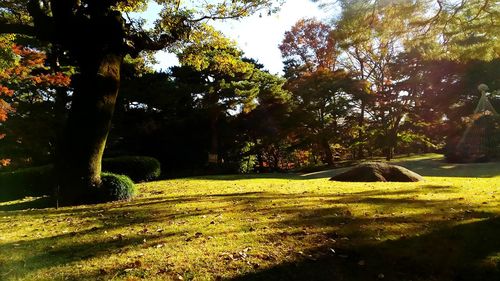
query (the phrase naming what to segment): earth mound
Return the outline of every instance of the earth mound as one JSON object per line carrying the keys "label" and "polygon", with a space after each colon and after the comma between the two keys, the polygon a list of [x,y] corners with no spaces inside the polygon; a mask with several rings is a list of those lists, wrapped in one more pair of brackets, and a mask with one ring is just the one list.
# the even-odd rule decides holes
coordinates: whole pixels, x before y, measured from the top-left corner
{"label": "earth mound", "polygon": [[333,177],[329,180],[335,181],[352,182],[414,182],[423,181],[423,177],[420,175],[410,170],[400,166],[383,163],[374,162],[372,163],[366,163],[360,164],[349,170]]}

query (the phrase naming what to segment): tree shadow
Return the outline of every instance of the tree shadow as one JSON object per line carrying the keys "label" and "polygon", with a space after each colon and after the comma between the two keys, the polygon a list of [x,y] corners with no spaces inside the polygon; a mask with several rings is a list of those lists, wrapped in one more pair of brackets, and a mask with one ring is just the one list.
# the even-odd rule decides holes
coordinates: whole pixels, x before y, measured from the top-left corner
{"label": "tree shadow", "polygon": [[387,241],[343,249],[336,249],[335,254],[330,248],[320,247],[312,249],[307,253],[314,254],[320,254],[320,258],[306,258],[291,262],[278,265],[267,269],[237,277],[232,280],[338,280],[418,280],[465,281],[484,280],[489,281],[500,280],[499,260],[487,258],[500,252],[500,219],[497,217],[464,224],[446,227],[423,235]]}
{"label": "tree shadow", "polygon": [[[291,261],[258,271],[242,275],[232,280],[387,280],[438,280],[449,281],[484,280],[491,281],[500,279],[500,218],[491,213],[468,210],[475,207],[466,205],[459,199],[438,200],[434,199],[416,199],[412,196],[426,190],[430,192],[449,192],[452,186],[426,185],[415,189],[390,191],[372,190],[346,194],[337,194],[336,198],[328,199],[324,202],[346,207],[342,208],[329,207],[307,210],[299,208],[294,211],[295,217],[281,222],[282,229],[300,229],[311,226],[327,229],[333,226],[339,226],[335,231],[325,234],[325,238],[334,238],[336,242],[321,241],[319,246],[310,248],[302,255]],[[367,216],[353,215],[348,209],[354,204],[368,204],[378,210],[378,214]],[[404,225],[420,224],[425,230],[422,235],[422,228],[416,232],[394,230],[389,227]],[[412,215],[399,216],[390,213],[401,208],[415,210]],[[387,237],[399,237],[380,241],[376,239],[379,231],[392,232]],[[278,241],[284,237],[282,233],[268,239]],[[347,236],[349,240],[341,241]],[[401,197],[390,198],[395,195]]]}
{"label": "tree shadow", "polygon": [[[500,242],[494,240],[500,233],[499,219],[488,213],[462,211],[463,203],[457,199],[441,200],[431,200],[417,199],[412,196],[425,191],[436,193],[450,191],[453,187],[445,185],[424,185],[402,190],[370,190],[351,193],[313,194],[309,193],[287,194],[267,192],[240,192],[199,195],[157,196],[149,198],[138,198],[130,202],[125,202],[69,208],[36,210],[38,217],[73,217],[81,220],[94,219],[98,227],[82,224],[79,230],[49,237],[24,239],[16,242],[0,244],[0,253],[17,253],[23,260],[0,260],[0,271],[7,272],[14,269],[12,276],[25,279],[26,265],[30,272],[103,256],[111,256],[138,245],[149,247],[160,241],[167,241],[169,237],[183,234],[166,231],[162,233],[148,234],[146,245],[142,235],[136,232],[122,237],[102,236],[103,231],[111,232],[123,228],[130,228],[167,221],[172,219],[181,220],[191,216],[200,216],[223,212],[224,207],[231,206],[231,211],[262,216],[278,213],[287,219],[273,220],[272,227],[277,229],[273,234],[266,234],[267,241],[280,241],[285,238],[300,239],[307,235],[300,230],[310,226],[327,231],[323,237],[338,240],[333,246],[327,241],[320,240],[292,262],[279,264],[271,268],[240,276],[234,280],[377,280],[379,274],[384,274],[384,280],[498,280],[498,261],[482,263],[485,258],[500,251]],[[416,223],[429,225],[427,233],[380,242],[372,239],[380,229],[387,226]],[[350,213],[351,205],[360,203],[370,205],[380,211],[380,216],[367,216]],[[393,210],[400,207],[419,211],[407,216],[389,215]],[[443,209],[453,209],[460,210],[454,213],[459,219],[443,218]],[[101,278],[98,271],[94,271],[95,275],[84,276],[75,271],[74,279],[89,278]],[[186,208],[176,209],[175,204],[198,202]],[[4,212],[14,220],[22,211]],[[105,274],[106,278],[123,269],[120,264],[111,272]],[[321,199],[325,205],[321,207],[315,205]],[[348,236],[351,241],[342,241],[343,236]],[[285,204],[293,199],[298,204]],[[218,203],[215,208],[209,203],[214,201]],[[272,206],[279,200],[285,203]],[[455,225],[466,221],[474,221],[470,223]],[[329,248],[334,247],[335,253]]]}
{"label": "tree shadow", "polygon": [[[38,250],[35,254],[28,255],[22,259],[11,260],[0,265],[2,272],[10,272],[9,278],[26,278],[25,274],[31,272],[35,272],[40,269],[54,267],[80,261],[107,256],[118,255],[125,249],[129,247],[138,246],[145,248],[152,247],[160,240],[179,234],[174,232],[159,233],[145,236],[145,235],[138,234],[127,236],[118,236],[98,237],[101,239],[89,239],[89,236],[97,236],[97,233],[110,230],[112,228],[102,227],[44,238],[0,245],[0,251],[4,254],[18,254],[22,251],[28,252],[41,247],[44,247],[42,251]],[[79,280],[83,279],[79,271],[75,270],[74,280]],[[113,271],[117,273],[120,269],[114,268]],[[99,271],[97,271],[95,277],[99,276]]]}
{"label": "tree shadow", "polygon": [[48,196],[43,196],[45,197],[31,198],[25,198],[25,200],[24,200],[10,204],[0,205],[0,211],[15,211],[33,209],[37,209],[54,208],[56,207],[56,203],[54,199],[53,198]]}
{"label": "tree shadow", "polygon": [[[37,238],[36,232],[29,232],[20,239],[9,243],[0,243],[0,252],[5,258],[12,254],[14,258],[4,259],[0,256],[0,279],[7,276],[13,280],[29,278],[29,274],[38,270],[70,264],[74,262],[119,254],[132,247],[150,248],[173,236],[182,237],[183,233],[164,231],[147,230],[144,226],[164,221],[170,216],[175,216],[179,218],[200,215],[196,212],[187,214],[176,212],[167,205],[163,215],[154,214],[139,206],[139,208],[123,209],[128,204],[134,205],[134,202],[117,202],[112,204],[80,206],[76,209],[71,208],[33,210],[38,218],[42,218],[46,222],[40,227],[47,228],[57,228],[57,234],[46,237]],[[13,211],[6,211],[1,213],[14,223],[18,221],[17,216],[25,214],[27,210],[17,211],[18,207],[26,206],[33,207],[29,204],[42,204],[46,198],[41,198],[31,202],[27,202],[16,205]],[[93,275],[86,276],[91,280],[109,280],[111,274],[119,274],[122,265],[118,265],[107,272],[99,272],[99,268],[95,269]],[[84,278],[81,271],[74,270],[72,280],[80,280]],[[125,228],[135,230],[130,233],[122,234],[115,231]],[[72,225],[73,231],[65,231],[66,225]],[[57,222],[55,227],[51,224]],[[162,204],[160,201],[155,204]],[[59,222],[63,218],[63,223]]]}

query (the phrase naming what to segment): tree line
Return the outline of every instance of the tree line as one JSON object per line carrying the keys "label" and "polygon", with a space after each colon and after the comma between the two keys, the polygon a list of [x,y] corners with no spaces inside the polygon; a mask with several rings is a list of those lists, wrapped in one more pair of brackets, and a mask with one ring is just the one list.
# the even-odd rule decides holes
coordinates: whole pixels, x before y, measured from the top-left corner
{"label": "tree line", "polygon": [[[73,1],[43,0],[9,1],[0,1],[0,65],[0,109],[1,157],[6,169],[52,162],[56,164],[64,198],[74,202],[90,186],[100,186],[100,162],[104,153],[111,155],[148,155],[158,158],[167,171],[193,173],[203,170],[253,172],[275,171],[322,165],[334,165],[341,160],[380,156],[390,159],[396,154],[444,150],[447,142],[462,133],[480,97],[477,87],[481,83],[489,86],[493,105],[498,107],[499,63],[499,8],[494,1],[360,1],[356,0],[316,1],[326,9],[337,9],[341,12],[327,22],[310,19],[301,19],[286,33],[280,46],[285,67],[283,77],[268,72],[258,61],[246,57],[236,44],[208,24],[208,20],[238,18],[260,11],[274,12],[280,1],[217,1],[184,8],[178,1],[158,1],[164,8],[154,28],[146,29],[144,21],[128,17],[129,12],[145,9],[148,1]],[[181,64],[162,72],[154,71],[151,66],[153,52],[165,48],[177,54]]]}

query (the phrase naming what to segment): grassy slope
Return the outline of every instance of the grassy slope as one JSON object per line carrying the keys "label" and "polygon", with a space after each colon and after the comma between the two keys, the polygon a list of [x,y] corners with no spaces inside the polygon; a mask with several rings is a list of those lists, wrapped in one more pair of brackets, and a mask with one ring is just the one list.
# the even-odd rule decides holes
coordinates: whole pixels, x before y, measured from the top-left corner
{"label": "grassy slope", "polygon": [[30,209],[47,203],[45,198],[0,203],[0,280],[139,280],[218,280],[222,279],[249,280],[369,280],[421,280],[500,280],[500,163],[461,165],[442,164],[434,155],[400,161],[427,177],[423,183],[340,183],[328,181],[328,176],[339,171],[330,171],[305,175],[225,176],[162,181],[139,185],[140,196],[133,201],[55,209]]}

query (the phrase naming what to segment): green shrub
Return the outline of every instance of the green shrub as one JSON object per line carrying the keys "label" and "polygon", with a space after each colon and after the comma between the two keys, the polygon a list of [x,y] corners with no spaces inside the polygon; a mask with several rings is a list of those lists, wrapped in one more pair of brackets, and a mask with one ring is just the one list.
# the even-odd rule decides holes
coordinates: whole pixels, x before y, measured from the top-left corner
{"label": "green shrub", "polygon": [[160,162],[156,159],[151,157],[139,156],[123,156],[119,157],[103,159],[102,166],[102,171],[118,174],[126,175],[131,178],[134,182],[138,182],[149,181],[156,179],[160,176],[161,171]]}
{"label": "green shrub", "polygon": [[10,172],[0,173],[0,200],[22,198],[26,196],[39,196],[52,194],[55,187],[55,180],[53,168],[51,165],[42,166],[22,169],[20,169]]}
{"label": "green shrub", "polygon": [[102,183],[101,188],[97,189],[97,193],[94,198],[99,202],[107,202],[121,200],[127,200],[132,198],[135,193],[135,187],[133,182],[128,176],[124,175],[120,175],[109,173],[102,173],[101,176]]}
{"label": "green shrub", "polygon": [[[52,165],[43,166],[20,169],[10,172],[6,172],[0,173],[0,200],[9,200],[21,198],[28,196],[34,196],[53,195],[56,184],[54,169]],[[127,180],[130,181],[129,176],[136,182],[152,180],[158,178],[160,174],[160,163],[156,159],[149,157],[132,157],[122,157],[103,159],[103,165],[105,173],[103,173],[103,182],[107,186],[115,186],[118,181],[117,177],[123,180],[123,184],[116,186],[128,186]],[[129,198],[127,194],[121,194],[121,189],[112,189],[108,195],[112,197],[116,195],[119,199],[124,196]],[[125,175],[129,177],[111,175],[105,172],[110,172],[114,174]]]}

